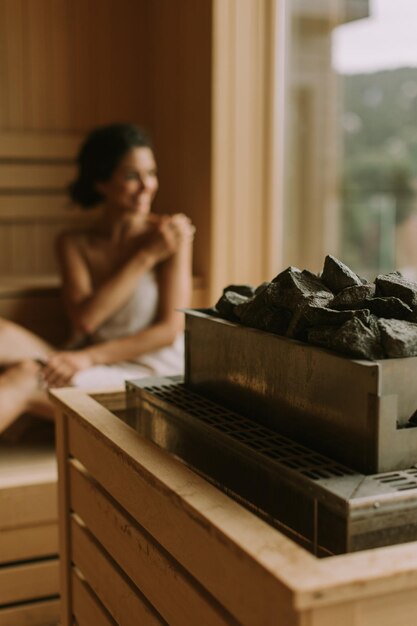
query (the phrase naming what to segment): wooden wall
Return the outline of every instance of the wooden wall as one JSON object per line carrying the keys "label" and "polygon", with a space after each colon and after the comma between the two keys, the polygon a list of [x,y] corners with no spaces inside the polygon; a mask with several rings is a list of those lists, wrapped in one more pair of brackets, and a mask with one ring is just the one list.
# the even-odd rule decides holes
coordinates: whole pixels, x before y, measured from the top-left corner
{"label": "wooden wall", "polygon": [[[224,285],[231,282],[260,283],[279,271],[283,234],[278,204],[280,169],[275,132],[277,57],[276,37],[279,0],[77,0],[0,0],[0,233],[0,276],[54,274],[55,268],[51,245],[56,232],[82,217],[68,210],[64,188],[70,173],[61,169],[57,180],[52,171],[56,164],[56,155],[35,154],[43,139],[78,145],[83,134],[93,126],[114,121],[133,121],[147,126],[153,136],[160,173],[160,185],[155,208],[161,212],[185,212],[197,226],[194,254],[194,272],[207,295],[207,303],[213,303]],[[8,185],[10,167],[16,165],[12,151],[21,151],[20,141],[34,142],[28,163],[46,168],[49,187],[42,185],[34,168],[21,189]],[[25,203],[24,219],[14,221],[15,205]],[[7,206],[7,230],[2,215],[2,204]],[[73,156],[70,149],[64,159],[68,167]],[[13,264],[9,264],[11,244],[15,252]],[[17,181],[25,179],[16,172]],[[47,203],[49,218],[44,216]]]}
{"label": "wooden wall", "polygon": [[276,112],[275,96],[277,73],[275,49],[279,0],[214,0],[213,9],[213,118],[212,141],[212,229],[211,246],[210,301],[216,301],[225,285],[229,283],[247,283],[255,285],[272,278],[281,268],[277,267],[279,256],[275,248],[280,236],[280,227],[277,217],[277,189],[279,178],[279,167],[274,128]]}
{"label": "wooden wall", "polygon": [[153,133],[160,173],[161,186],[156,199],[157,210],[187,213],[191,217],[197,228],[194,251],[194,270],[207,284],[210,264],[211,212],[211,126],[212,104],[211,96],[212,74],[211,62],[212,48],[212,0],[151,0],[147,4],[147,36],[148,74],[146,83],[148,88],[145,118]]}
{"label": "wooden wall", "polygon": [[93,126],[121,119],[140,121],[144,111],[143,70],[140,76],[140,61],[143,57],[143,48],[145,25],[142,1],[92,0],[0,0],[0,129],[5,130],[36,131],[83,132]]}
{"label": "wooden wall", "polygon": [[[81,138],[92,126],[118,121],[131,121],[148,126],[153,137],[160,169],[160,189],[155,209],[165,212],[181,211],[190,215],[197,227],[195,254],[195,272],[207,281],[210,228],[210,116],[211,0],[32,0],[0,0],[0,276],[36,276],[56,273],[52,244],[57,231],[84,217],[68,210],[64,189],[72,175],[71,162]],[[44,144],[53,142],[67,145],[66,155],[45,154]],[[23,204],[25,208],[23,220],[19,207]]]}

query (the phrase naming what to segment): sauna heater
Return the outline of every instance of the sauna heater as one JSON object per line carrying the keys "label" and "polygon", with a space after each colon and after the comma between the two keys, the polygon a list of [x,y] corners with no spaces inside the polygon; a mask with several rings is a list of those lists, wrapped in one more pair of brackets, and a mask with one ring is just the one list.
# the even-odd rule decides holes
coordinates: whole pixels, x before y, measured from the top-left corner
{"label": "sauna heater", "polygon": [[318,556],[337,554],[417,540],[417,431],[413,417],[417,407],[417,358],[395,359],[373,362],[351,360],[325,350],[218,319],[209,311],[186,311],[186,352],[184,377],[150,378],[126,382],[127,410],[124,417],[133,428],[169,452],[255,513]]}

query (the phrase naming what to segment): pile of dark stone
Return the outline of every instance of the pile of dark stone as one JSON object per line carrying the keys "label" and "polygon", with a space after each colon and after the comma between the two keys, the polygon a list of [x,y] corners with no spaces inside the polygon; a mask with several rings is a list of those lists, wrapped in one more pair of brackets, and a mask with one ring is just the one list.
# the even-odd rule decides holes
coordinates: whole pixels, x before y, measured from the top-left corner
{"label": "pile of dark stone", "polygon": [[361,278],[347,266],[329,254],[325,260],[323,271],[320,275],[291,267],[277,275],[274,279],[255,288],[245,285],[232,285],[224,289],[223,294],[215,306],[218,315],[231,321],[339,352],[354,358],[374,360],[378,359],[417,356],[417,283],[408,281],[397,271],[377,276],[374,282],[370,283]]}

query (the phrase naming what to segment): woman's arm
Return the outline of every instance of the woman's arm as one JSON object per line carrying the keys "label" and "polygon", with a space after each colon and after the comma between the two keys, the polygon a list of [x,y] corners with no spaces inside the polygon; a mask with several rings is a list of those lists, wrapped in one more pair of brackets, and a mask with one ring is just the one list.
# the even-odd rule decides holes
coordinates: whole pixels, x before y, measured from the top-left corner
{"label": "woman's arm", "polygon": [[192,241],[194,229],[188,222],[188,227],[182,229],[181,239],[177,252],[169,257],[158,269],[159,301],[157,315],[153,324],[147,328],[132,335],[109,341],[80,350],[55,353],[49,360],[44,372],[46,382],[51,386],[61,386],[69,383],[71,379],[76,372],[98,364],[109,364],[124,360],[129,360],[171,344],[184,327],[183,314],[175,310],[189,306],[191,297],[192,283],[191,261],[192,257]]}
{"label": "woman's arm", "polygon": [[191,260],[192,256],[192,248],[190,238],[185,238],[178,251],[162,264],[158,271],[159,301],[158,311],[154,323],[147,328],[129,336],[88,347],[84,350],[90,357],[93,364],[109,364],[124,360],[129,360],[171,344],[184,327],[184,314],[176,310],[190,306],[192,286]]}
{"label": "woman's arm", "polygon": [[171,218],[163,219],[143,246],[132,254],[121,267],[115,270],[108,280],[94,290],[89,269],[76,236],[69,234],[61,235],[57,243],[57,253],[63,281],[63,292],[65,305],[75,332],[87,335],[92,333],[127,301],[135,289],[139,278],[167,257],[173,254],[179,245],[184,218],[189,223],[185,216],[175,216]]}

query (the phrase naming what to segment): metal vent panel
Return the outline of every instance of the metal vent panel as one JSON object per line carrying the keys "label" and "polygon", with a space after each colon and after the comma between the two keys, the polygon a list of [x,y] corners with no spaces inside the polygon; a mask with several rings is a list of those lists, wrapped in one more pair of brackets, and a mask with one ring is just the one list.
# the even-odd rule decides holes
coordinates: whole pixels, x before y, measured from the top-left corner
{"label": "metal vent panel", "polygon": [[183,410],[196,419],[223,433],[225,437],[229,437],[235,441],[239,441],[258,454],[297,471],[311,479],[316,480],[357,474],[356,472],[332,460],[273,431],[219,405],[190,390],[182,384],[174,385],[143,386],[143,389],[166,402]]}
{"label": "metal vent panel", "polygon": [[136,430],[179,458],[221,488],[252,508],[268,521],[279,527],[315,552],[339,553],[417,539],[417,468],[372,475],[361,474],[246,417],[230,410],[190,389],[177,379],[156,378],[127,382],[128,405],[135,408],[131,424]]}

